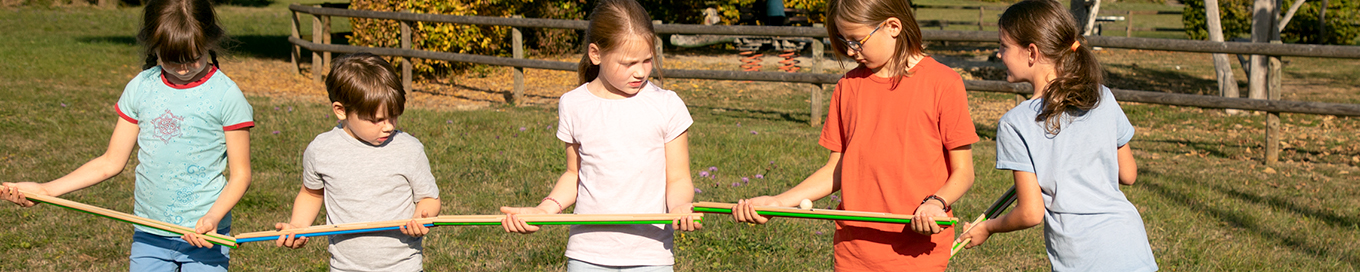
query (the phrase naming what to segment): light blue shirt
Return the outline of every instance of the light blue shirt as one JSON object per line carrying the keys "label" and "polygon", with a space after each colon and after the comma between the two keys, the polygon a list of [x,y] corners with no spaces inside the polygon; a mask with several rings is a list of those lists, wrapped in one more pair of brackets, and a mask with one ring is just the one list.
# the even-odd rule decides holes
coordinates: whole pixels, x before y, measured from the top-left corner
{"label": "light blue shirt", "polygon": [[1025,101],[1003,115],[997,129],[997,168],[1034,173],[1037,177],[1046,209],[1045,220],[1045,237],[1049,257],[1054,271],[1153,271],[1157,269],[1140,215],[1119,188],[1117,149],[1130,141],[1134,135],[1134,129],[1110,91],[1102,85],[1100,101],[1096,107],[1080,116],[1064,115],[1058,135],[1046,133],[1043,121],[1035,121],[1044,102],[1041,98]]}
{"label": "light blue shirt", "polygon": [[[223,173],[227,163],[225,131],[254,126],[252,109],[235,83],[219,71],[213,71],[203,80],[186,88],[171,87],[161,76],[161,67],[157,66],[143,71],[128,83],[116,106],[120,117],[138,125],[138,164],[135,169],[134,215],[193,229],[217,199],[226,183]],[[164,236],[180,236],[172,233],[138,225],[137,230]],[[219,229],[230,227],[231,216],[225,216],[218,224]]]}

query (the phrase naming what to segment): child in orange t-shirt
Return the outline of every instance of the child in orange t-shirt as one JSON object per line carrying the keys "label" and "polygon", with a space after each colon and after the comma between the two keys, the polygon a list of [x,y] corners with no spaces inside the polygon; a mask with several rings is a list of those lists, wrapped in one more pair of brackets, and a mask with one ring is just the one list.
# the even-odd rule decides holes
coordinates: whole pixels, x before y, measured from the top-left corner
{"label": "child in orange t-shirt", "polygon": [[802,199],[818,199],[841,190],[843,201],[839,209],[915,215],[911,225],[846,221],[837,221],[834,241],[835,267],[837,271],[944,271],[954,233],[944,231],[929,217],[952,216],[948,207],[970,188],[974,180],[971,146],[978,138],[968,111],[967,98],[961,76],[923,53],[921,35],[910,6],[906,1],[880,0],[854,1],[834,1],[828,2],[827,27],[835,51],[860,63],[860,67],[846,73],[837,85],[819,143],[831,151],[828,162],[799,185],[781,194],[739,201],[733,213],[735,220],[763,224],[769,219],[756,214],[754,206],[797,206]]}

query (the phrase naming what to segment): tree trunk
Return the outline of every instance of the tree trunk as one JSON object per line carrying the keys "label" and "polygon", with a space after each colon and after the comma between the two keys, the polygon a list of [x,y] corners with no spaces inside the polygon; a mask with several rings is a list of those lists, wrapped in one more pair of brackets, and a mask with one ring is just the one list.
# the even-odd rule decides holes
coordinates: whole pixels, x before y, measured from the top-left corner
{"label": "tree trunk", "polygon": [[[1253,17],[1251,41],[1254,43],[1269,43],[1273,32],[1278,32],[1275,23],[1276,17],[1278,13],[1278,9],[1274,0],[1256,0],[1253,6]],[[1252,55],[1249,72],[1249,98],[1256,99],[1266,99],[1267,61],[1266,56],[1260,55]]]}
{"label": "tree trunk", "polygon": [[1076,22],[1081,23],[1082,35],[1087,36],[1091,35],[1094,29],[1095,21],[1099,10],[1100,0],[1070,0],[1070,11]]}
{"label": "tree trunk", "polygon": [[[1223,97],[1235,98],[1240,97],[1238,86],[1233,73],[1227,54],[1212,54],[1220,93]],[[1222,33],[1219,10],[1219,6],[1216,0],[1205,0],[1207,25],[1210,41],[1219,42],[1224,42],[1224,38]],[[1228,114],[1237,114],[1238,110],[1228,109]]]}
{"label": "tree trunk", "polygon": [[1327,26],[1326,21],[1326,10],[1329,4],[1329,0],[1322,0],[1321,6],[1319,10],[1319,40],[1319,44],[1329,44],[1330,40],[1328,39],[1329,33],[1326,29]]}

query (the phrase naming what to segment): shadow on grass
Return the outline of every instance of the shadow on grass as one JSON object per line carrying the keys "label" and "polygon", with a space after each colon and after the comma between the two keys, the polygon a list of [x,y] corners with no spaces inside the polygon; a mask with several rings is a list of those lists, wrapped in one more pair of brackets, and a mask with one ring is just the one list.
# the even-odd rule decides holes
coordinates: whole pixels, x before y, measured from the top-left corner
{"label": "shadow on grass", "polygon": [[772,110],[766,110],[748,109],[724,107],[709,106],[689,104],[688,107],[692,109],[706,109],[709,115],[714,115],[723,116],[731,118],[758,119],[762,119],[772,121],[783,121],[799,123],[807,123],[810,114],[806,112],[787,112]]}
{"label": "shadow on grass", "polygon": [[[288,42],[288,35],[242,35],[240,36],[229,36],[229,40],[222,44],[228,55],[284,60],[289,60],[292,44]],[[85,36],[76,39],[83,43],[101,43],[122,44],[140,46],[135,37],[131,36]],[[346,37],[350,33],[332,33],[332,44],[348,44]],[[309,61],[310,52],[303,49],[302,55]],[[309,39],[307,36],[302,38]]]}
{"label": "shadow on grass", "polygon": [[1171,145],[1184,145],[1200,153],[1204,153],[1214,157],[1231,159],[1228,153],[1223,151],[1224,148],[1259,148],[1259,145],[1255,144],[1232,143],[1226,141],[1200,142],[1185,140],[1135,140],[1135,142],[1152,143],[1162,143],[1170,145],[1138,145],[1137,148],[1152,152],[1158,152],[1176,154],[1183,154],[1187,151],[1186,148],[1178,148]]}
{"label": "shadow on grass", "polygon": [[1114,72],[1107,68],[1105,84],[1113,88],[1185,94],[1218,95],[1216,79],[1205,79],[1186,73],[1141,67],[1136,64],[1113,64],[1105,63],[1104,67],[1113,67],[1126,72]]}
{"label": "shadow on grass", "polygon": [[[1272,241],[1296,251],[1324,259],[1333,259],[1347,263],[1352,266],[1360,266],[1360,257],[1337,250],[1328,250],[1318,243],[1309,239],[1322,239],[1305,232],[1293,232],[1277,230],[1263,224],[1244,210],[1229,209],[1206,203],[1204,196],[1176,188],[1172,188],[1153,182],[1141,182],[1139,186],[1146,187],[1152,192],[1175,203],[1192,210],[1200,211],[1218,221],[1227,223],[1234,227],[1246,229],[1264,240]],[[1185,187],[1200,187],[1201,183],[1187,181],[1188,177],[1169,176],[1162,173],[1151,172],[1140,173],[1163,181],[1180,183]],[[1237,197],[1253,203],[1279,206],[1278,200],[1252,201],[1260,198],[1241,193],[1225,193],[1232,197]],[[1348,220],[1339,216],[1327,220],[1343,221]],[[1295,210],[1285,206],[1285,209]]]}
{"label": "shadow on grass", "polygon": [[1346,216],[1328,212],[1300,206],[1280,198],[1272,196],[1262,196],[1225,187],[1221,185],[1212,185],[1211,188],[1225,195],[1248,202],[1261,205],[1266,205],[1284,209],[1310,217],[1320,219],[1320,220],[1336,227],[1353,227],[1360,223],[1360,218]]}

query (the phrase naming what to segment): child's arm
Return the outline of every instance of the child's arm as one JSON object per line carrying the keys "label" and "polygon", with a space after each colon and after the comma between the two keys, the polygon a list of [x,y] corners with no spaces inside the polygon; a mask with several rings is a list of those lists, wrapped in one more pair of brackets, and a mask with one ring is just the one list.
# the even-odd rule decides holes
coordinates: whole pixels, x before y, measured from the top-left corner
{"label": "child's arm", "polygon": [[18,190],[22,190],[39,195],[58,196],[94,185],[118,174],[124,169],[136,144],[139,126],[119,117],[104,154],[89,161],[70,173],[58,179],[45,183],[24,182],[16,183],[3,183],[3,192],[0,192],[0,197],[11,202],[27,207],[37,204],[25,198]]}
{"label": "child's arm", "polygon": [[[230,175],[227,183],[218,197],[207,213],[196,222],[195,232],[199,234],[217,231],[217,226],[221,219],[234,207],[244,194],[251,181],[251,173],[249,143],[249,128],[225,131],[225,139],[227,150],[227,156]],[[199,247],[213,247],[211,243],[197,235],[185,235],[180,237],[192,245]]]}
{"label": "child's arm", "polygon": [[[276,230],[283,230],[295,228],[305,228],[311,226],[322,207],[324,203],[324,190],[314,190],[302,186],[295,200],[292,211],[289,223],[275,223]],[[276,242],[276,246],[293,248],[295,249],[304,246],[309,239],[305,237],[281,237]]]}
{"label": "child's arm", "polygon": [[1132,185],[1135,183],[1137,176],[1137,166],[1136,161],[1132,153],[1130,145],[1126,143],[1124,146],[1119,147],[1117,152],[1118,160],[1118,179],[1120,184],[1125,185]]}
{"label": "child's arm", "polygon": [[[1008,232],[1033,227],[1043,222],[1045,210],[1040,188],[1037,181],[1037,176],[1033,173],[1021,171],[1013,171],[1017,199],[1015,208],[998,218],[984,221],[970,231],[958,237],[957,241],[968,239],[972,240],[965,248],[971,248],[981,244],[994,233]],[[965,223],[963,229],[969,229],[969,224]]]}
{"label": "child's arm", "polygon": [[[665,144],[666,186],[665,201],[669,213],[692,213],[692,205],[694,194],[694,188],[690,171],[690,163],[688,149],[687,131],[681,133],[678,137]],[[692,231],[702,228],[702,224],[694,222],[692,217],[686,216],[672,222],[675,230]]]}
{"label": "child's arm", "polygon": [[539,227],[530,225],[514,216],[518,214],[556,214],[573,204],[576,199],[580,165],[579,144],[567,143],[565,147],[567,156],[567,169],[559,178],[549,195],[542,200],[536,207],[514,207],[502,206],[500,210],[507,215],[502,222],[502,226],[506,231],[526,234],[538,231]]}
{"label": "child's arm", "polygon": [[421,237],[427,234],[430,229],[423,224],[419,223],[415,219],[425,218],[433,216],[438,216],[441,207],[440,200],[436,198],[424,198],[416,203],[416,208],[411,220],[406,225],[401,227],[402,233],[413,237]]}
{"label": "child's arm", "polygon": [[740,200],[733,210],[734,219],[740,222],[745,222],[763,224],[767,222],[768,218],[757,214],[754,206],[770,206],[791,207],[797,205],[804,199],[814,200],[822,198],[836,191],[840,190],[841,184],[839,172],[841,171],[842,153],[832,151],[826,164],[799,184],[785,192],[775,196],[762,196],[745,200]]}
{"label": "child's arm", "polygon": [[929,235],[939,233],[943,229],[930,218],[935,217],[948,217],[944,208],[960,199],[973,185],[975,178],[971,149],[971,145],[964,145],[948,151],[948,159],[949,176],[943,186],[934,194],[937,198],[930,198],[918,207],[911,225],[912,229],[918,233]]}

